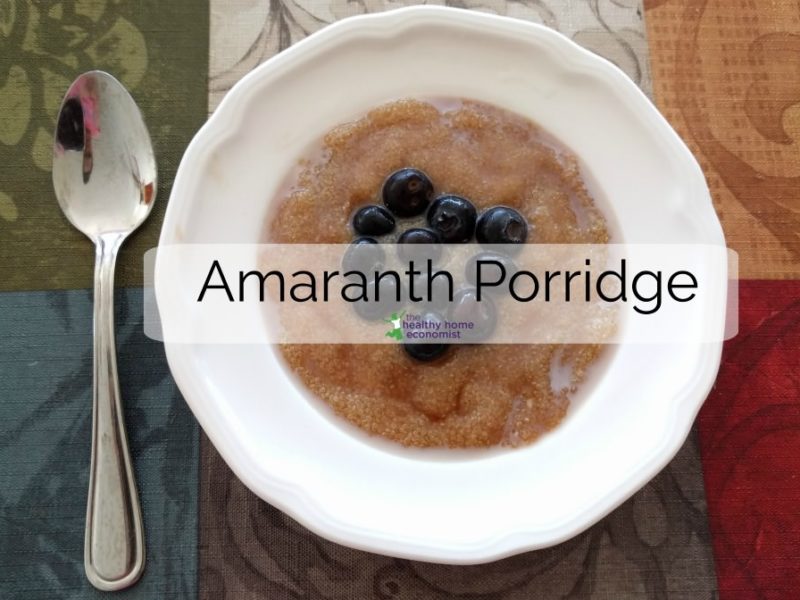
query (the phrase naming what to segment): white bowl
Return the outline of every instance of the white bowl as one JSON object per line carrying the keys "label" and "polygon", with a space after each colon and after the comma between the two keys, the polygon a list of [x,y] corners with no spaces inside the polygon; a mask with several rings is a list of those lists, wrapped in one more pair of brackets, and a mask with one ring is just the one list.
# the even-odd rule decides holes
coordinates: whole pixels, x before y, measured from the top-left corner
{"label": "white bowl", "polygon": [[[619,346],[588,397],[556,430],[531,446],[515,450],[465,453],[413,451],[374,442],[346,427],[303,394],[268,345],[217,346],[166,343],[167,358],[178,385],[205,432],[238,477],[253,491],[320,535],[349,546],[400,557],[460,564],[483,562],[560,542],[582,531],[615,508],[663,468],[681,446],[715,378],[722,343]],[[411,96],[457,96],[492,103],[533,119],[575,151],[593,180],[591,191],[611,204],[619,235],[624,242],[725,244],[703,175],[691,153],[641,91],[619,69],[548,28],[508,18],[439,7],[414,7],[339,21],[286,50],[248,74],[230,92],[187,149],[177,174],[164,223],[160,244],[258,242],[269,201],[299,156],[328,129],[388,100]],[[156,292],[160,305],[165,292],[157,281]]]}

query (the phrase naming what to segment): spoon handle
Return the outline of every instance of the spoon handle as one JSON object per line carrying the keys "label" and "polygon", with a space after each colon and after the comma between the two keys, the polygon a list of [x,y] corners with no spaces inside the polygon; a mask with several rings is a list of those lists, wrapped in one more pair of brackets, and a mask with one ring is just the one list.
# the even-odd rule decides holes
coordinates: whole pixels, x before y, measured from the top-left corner
{"label": "spoon handle", "polygon": [[117,372],[113,306],[115,261],[118,250],[126,236],[119,234],[102,236],[97,240],[94,288],[94,365],[92,443],[84,554],[85,569],[88,579],[96,588],[108,591],[122,589],[135,583],[143,573],[145,558],[142,518],[128,446]]}

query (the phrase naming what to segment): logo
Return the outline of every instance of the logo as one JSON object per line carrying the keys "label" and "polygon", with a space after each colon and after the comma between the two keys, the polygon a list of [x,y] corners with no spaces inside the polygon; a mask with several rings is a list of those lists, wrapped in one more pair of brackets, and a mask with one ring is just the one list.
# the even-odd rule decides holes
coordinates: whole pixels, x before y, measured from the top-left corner
{"label": "logo", "polygon": [[402,341],[404,337],[403,330],[402,319],[406,311],[403,311],[399,313],[393,312],[388,319],[383,319],[384,322],[392,325],[391,329],[385,333],[385,336],[395,339],[397,341]]}

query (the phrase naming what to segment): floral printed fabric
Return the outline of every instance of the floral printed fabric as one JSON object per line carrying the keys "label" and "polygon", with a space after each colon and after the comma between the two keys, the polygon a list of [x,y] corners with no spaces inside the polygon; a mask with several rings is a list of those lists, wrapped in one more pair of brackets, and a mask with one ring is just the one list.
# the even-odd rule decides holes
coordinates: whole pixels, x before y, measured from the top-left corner
{"label": "floral printed fabric", "polygon": [[[161,347],[141,334],[141,290],[133,288],[117,292],[119,368],[130,438],[145,516],[148,565],[143,581],[123,596],[142,599],[381,598],[497,600],[567,598],[749,599],[794,597],[799,584],[795,552],[800,545],[798,467],[800,408],[798,401],[798,261],[797,55],[796,1],[780,0],[773,3],[675,0],[503,0],[463,1],[456,5],[543,22],[617,64],[648,93],[653,85],[657,104],[694,150],[706,173],[728,240],[742,255],[741,334],[726,345],[718,381],[699,418],[699,441],[694,432],[673,462],[632,499],[587,532],[556,547],[470,568],[401,561],[351,550],[319,538],[246,490],[204,439],[170,378]],[[0,533],[0,599],[102,598],[83,577],[82,554],[89,446],[91,366],[91,246],[62,217],[52,193],[49,170],[53,123],[63,92],[77,73],[94,67],[109,70],[126,84],[142,107],[156,147],[161,181],[154,214],[123,250],[117,281],[139,286],[142,251],[155,243],[174,170],[189,140],[229,87],[257,64],[324,25],[349,15],[404,6],[406,1],[334,0],[153,0],[0,0]]]}
{"label": "floral printed fabric", "polygon": [[[91,429],[92,295],[93,250],[90,242],[68,224],[54,198],[50,173],[53,129],[59,104],[71,81],[84,70],[105,69],[124,82],[142,108],[155,145],[161,183],[153,216],[125,245],[118,263],[117,284],[141,285],[142,251],[155,244],[174,171],[189,139],[207,116],[208,4],[202,0],[69,0],[0,0],[0,596],[1,600],[76,599],[108,597],[92,588],[83,572],[83,545]],[[198,428],[169,374],[162,346],[142,335],[142,289],[130,288],[116,292],[116,318],[121,390],[146,527],[147,567],[143,580],[123,597],[144,600],[196,597]]]}
{"label": "floral printed fabric", "polygon": [[91,286],[93,263],[87,240],[64,219],[54,197],[50,173],[53,133],[59,104],[71,81],[85,70],[100,69],[110,72],[126,85],[142,109],[154,143],[158,161],[160,185],[153,214],[127,243],[117,269],[117,281],[125,285],[142,285],[142,254],[156,242],[173,175],[187,142],[205,119],[208,59],[208,4],[197,0],[124,2],[103,0],[49,1],[0,0],[0,290],[61,289]]}
{"label": "floral printed fabric", "polygon": [[286,47],[332,22],[353,15],[387,10],[418,4],[440,4],[510,16],[543,24],[558,30],[618,65],[645,91],[650,92],[651,82],[640,0],[485,0],[458,2],[426,2],[383,0],[374,1],[366,0],[211,0],[211,40],[209,109],[213,110],[227,90],[249,70]]}
{"label": "floral printed fabric", "polygon": [[800,27],[795,0],[732,3],[721,0],[663,0],[646,2],[646,15],[653,63],[657,104],[694,152],[704,169],[728,244],[740,253],[740,333],[726,345],[718,380],[699,417],[699,429],[720,593],[722,600],[777,599],[797,597],[800,586],[797,551],[800,546],[800,362],[800,180]]}
{"label": "floral printed fabric", "polygon": [[[76,599],[108,597],[92,588],[84,574],[83,548],[90,445],[92,366],[92,300],[90,290],[57,291],[0,293],[0,486],[0,596],[3,600]],[[121,391],[130,446],[144,515],[147,567],[141,582],[124,596],[133,600],[196,598],[198,427],[169,374],[162,345],[145,337],[142,328],[142,291],[130,288],[116,294],[116,317]]]}

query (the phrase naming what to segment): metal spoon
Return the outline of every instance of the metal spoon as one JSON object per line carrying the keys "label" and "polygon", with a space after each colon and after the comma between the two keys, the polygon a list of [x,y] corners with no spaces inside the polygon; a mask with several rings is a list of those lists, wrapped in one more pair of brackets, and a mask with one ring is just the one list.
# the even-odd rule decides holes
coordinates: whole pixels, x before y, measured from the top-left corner
{"label": "metal spoon", "polygon": [[59,111],[53,154],[53,182],[58,201],[68,220],[95,243],[96,249],[94,284],[94,363],[92,444],[84,555],[86,576],[93,585],[102,590],[118,590],[134,584],[143,573],[145,557],[142,519],[127,441],[117,373],[113,307],[115,257],[125,238],[142,223],[151,211],[156,191],[156,166],[150,138],[139,109],[125,88],[108,73],[92,71],[79,76],[69,88]]}

